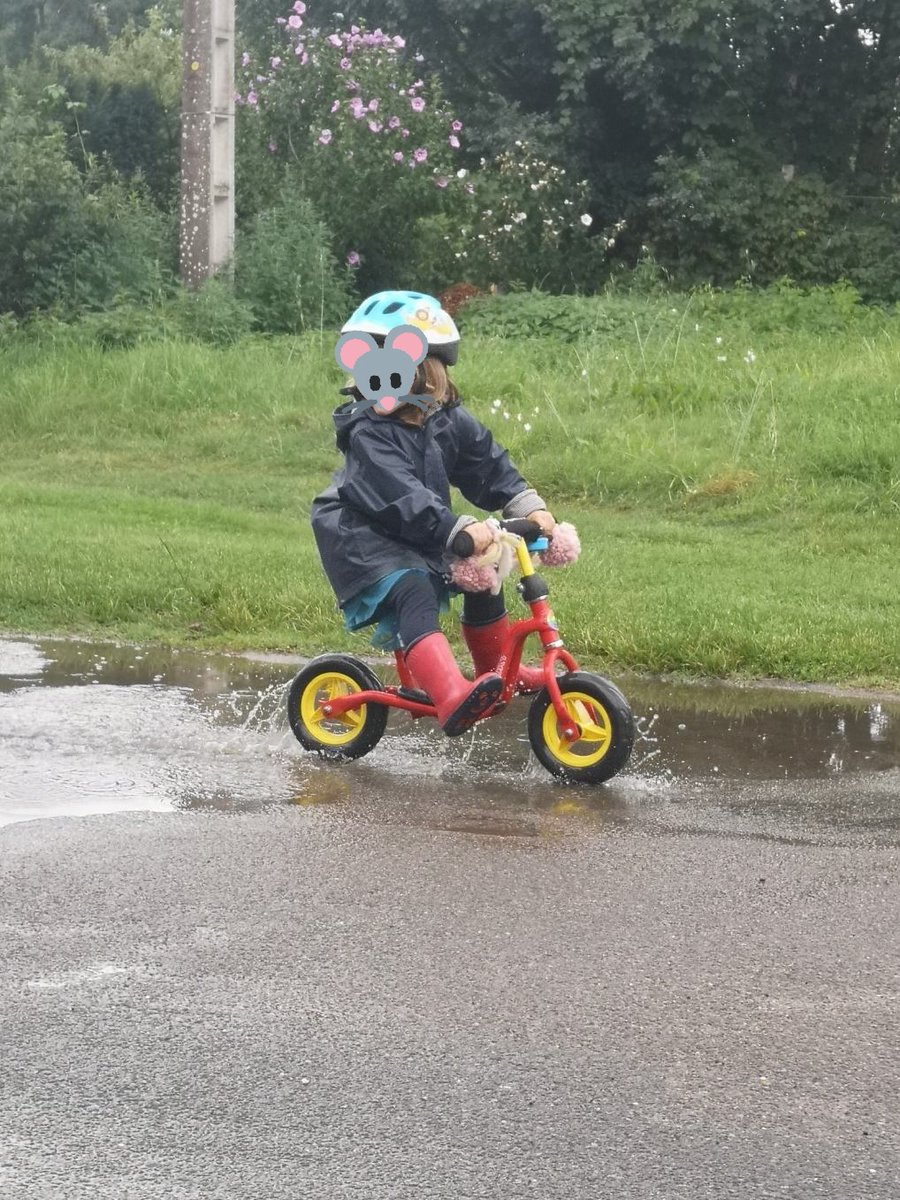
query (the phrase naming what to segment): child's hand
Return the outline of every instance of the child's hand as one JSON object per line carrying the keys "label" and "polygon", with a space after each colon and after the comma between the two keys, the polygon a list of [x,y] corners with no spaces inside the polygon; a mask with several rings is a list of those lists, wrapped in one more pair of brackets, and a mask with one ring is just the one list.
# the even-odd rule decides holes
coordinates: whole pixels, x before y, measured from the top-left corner
{"label": "child's hand", "polygon": [[472,538],[474,545],[473,554],[477,556],[485,553],[499,538],[498,530],[486,522],[477,522],[465,526],[465,532]]}
{"label": "child's hand", "polygon": [[556,524],[555,519],[549,511],[545,510],[536,510],[526,516],[528,520],[538,525],[545,536],[550,537]]}

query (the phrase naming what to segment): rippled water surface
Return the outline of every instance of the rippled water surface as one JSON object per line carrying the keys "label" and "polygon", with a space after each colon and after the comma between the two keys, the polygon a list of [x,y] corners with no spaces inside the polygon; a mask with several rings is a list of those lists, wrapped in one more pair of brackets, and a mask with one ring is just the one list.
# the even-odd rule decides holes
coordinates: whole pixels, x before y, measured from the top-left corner
{"label": "rippled water surface", "polygon": [[678,685],[618,678],[637,715],[641,735],[625,773],[601,789],[564,788],[534,761],[525,736],[526,698],[464,738],[448,740],[432,725],[393,713],[384,741],[365,759],[343,766],[327,765],[302,751],[286,725],[285,690],[299,663],[108,644],[0,639],[0,824],[24,819],[142,809],[166,811],[197,808],[239,811],[273,805],[331,805],[359,814],[374,795],[401,819],[480,834],[532,835],[545,829],[540,816],[574,811],[611,821],[632,816],[695,823],[698,811],[716,809],[720,819],[808,821],[892,834],[900,807],[900,707],[871,698],[840,699],[794,690]]}

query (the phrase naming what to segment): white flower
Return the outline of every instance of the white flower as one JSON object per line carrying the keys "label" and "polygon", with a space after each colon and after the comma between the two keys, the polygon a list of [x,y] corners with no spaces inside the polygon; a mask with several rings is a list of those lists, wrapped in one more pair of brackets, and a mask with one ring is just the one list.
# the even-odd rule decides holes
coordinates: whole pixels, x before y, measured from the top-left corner
{"label": "white flower", "polygon": [[523,426],[524,431],[526,432],[530,432],[532,428],[531,424],[527,422],[525,422]]}
{"label": "white flower", "polygon": [[581,374],[581,376],[583,379],[588,377],[588,372],[586,369],[582,369]]}
{"label": "white flower", "polygon": [[501,402],[499,399],[495,399],[492,404],[492,408],[496,410],[501,407]]}
{"label": "white flower", "polygon": [[585,227],[589,227],[592,223],[592,218],[589,214],[585,213],[580,216],[580,221]]}
{"label": "white flower", "polygon": [[508,411],[504,411],[503,414],[503,419],[505,420],[509,420],[510,418],[510,414]]}
{"label": "white flower", "polygon": [[522,414],[517,412],[516,419],[519,422],[523,421],[522,420]]}
{"label": "white flower", "polygon": [[751,365],[755,362],[756,356],[752,349],[748,349],[744,357],[745,362]]}
{"label": "white flower", "polygon": [[456,173],[456,177],[460,179],[466,178],[468,171],[464,168],[460,168]]}
{"label": "white flower", "polygon": [[727,361],[727,356],[725,355],[718,355],[717,357],[717,361],[721,363],[723,363]]}
{"label": "white flower", "polygon": [[534,407],[533,411],[535,415],[539,415],[540,410],[538,406]]}
{"label": "white flower", "polygon": [[722,344],[723,340],[721,336],[717,336],[715,339],[715,343],[717,346]]}

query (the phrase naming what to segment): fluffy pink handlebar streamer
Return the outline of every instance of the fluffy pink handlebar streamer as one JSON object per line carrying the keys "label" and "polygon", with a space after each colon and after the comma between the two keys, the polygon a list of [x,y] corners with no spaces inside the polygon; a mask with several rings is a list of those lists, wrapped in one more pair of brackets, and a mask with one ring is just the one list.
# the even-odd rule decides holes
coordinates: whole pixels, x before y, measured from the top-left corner
{"label": "fluffy pink handlebar streamer", "polygon": [[548,549],[539,553],[538,557],[543,565],[552,567],[567,565],[577,560],[581,551],[581,545],[576,529],[571,523],[565,522],[555,524]]}
{"label": "fluffy pink handlebar streamer", "polygon": [[[488,564],[480,563],[473,558],[453,559],[450,574],[451,581],[463,591],[474,592],[490,591],[496,585],[497,575],[495,568]],[[577,560],[581,550],[580,540],[574,525],[564,522],[555,525],[549,547],[544,551],[538,552],[538,557],[543,565],[553,567],[567,565]]]}
{"label": "fluffy pink handlebar streamer", "polygon": [[492,566],[478,563],[473,558],[453,559],[450,571],[451,581],[460,589],[470,592],[482,592],[491,591],[497,577],[496,571]]}

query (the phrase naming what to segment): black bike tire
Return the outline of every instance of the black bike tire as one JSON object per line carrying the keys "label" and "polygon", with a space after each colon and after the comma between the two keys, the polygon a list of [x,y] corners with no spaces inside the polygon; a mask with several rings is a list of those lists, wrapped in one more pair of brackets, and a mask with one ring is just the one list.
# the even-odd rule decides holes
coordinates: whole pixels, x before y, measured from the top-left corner
{"label": "black bike tire", "polygon": [[558,681],[561,692],[574,691],[585,693],[602,706],[609,718],[613,733],[608,751],[597,763],[584,767],[577,767],[561,762],[547,745],[543,736],[543,725],[545,713],[552,703],[548,690],[544,688],[535,695],[530,706],[528,720],[528,737],[536,757],[551,774],[570,783],[600,784],[622,771],[630,756],[635,738],[635,726],[632,711],[623,693],[609,680],[593,673],[577,671],[560,676]]}
{"label": "black bike tire", "polygon": [[307,688],[319,677],[330,671],[348,676],[363,690],[381,690],[383,685],[371,669],[364,663],[350,655],[326,654],[311,660],[294,678],[288,691],[287,703],[289,724],[294,735],[304,748],[329,760],[350,760],[359,758],[368,753],[377,745],[384,733],[388,717],[388,707],[380,704],[366,704],[363,723],[356,737],[351,741],[339,746],[321,742],[303,721],[301,713],[301,699]]}

